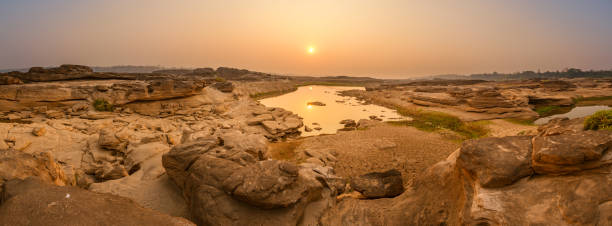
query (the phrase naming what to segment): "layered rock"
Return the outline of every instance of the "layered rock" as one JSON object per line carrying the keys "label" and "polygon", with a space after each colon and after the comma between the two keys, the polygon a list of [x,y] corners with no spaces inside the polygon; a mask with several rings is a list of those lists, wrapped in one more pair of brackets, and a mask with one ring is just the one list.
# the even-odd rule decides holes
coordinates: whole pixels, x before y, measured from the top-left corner
{"label": "layered rock", "polygon": [[298,130],[304,125],[301,118],[289,111],[279,108],[265,108],[262,106],[254,106],[254,109],[252,111],[252,116],[247,120],[247,124],[251,126],[261,126],[267,132],[266,137],[272,140],[277,140],[282,138],[293,137],[298,136],[301,132]]}
{"label": "layered rock", "polygon": [[258,157],[234,147],[226,147],[216,138],[204,138],[177,146],[163,156],[163,164],[168,174],[181,189],[196,223],[203,225],[293,225],[300,224],[309,225],[317,223],[324,209],[328,208],[333,203],[332,190],[326,182],[326,176],[314,170],[317,166],[297,166],[291,163],[275,160],[269,160],[257,161]]}

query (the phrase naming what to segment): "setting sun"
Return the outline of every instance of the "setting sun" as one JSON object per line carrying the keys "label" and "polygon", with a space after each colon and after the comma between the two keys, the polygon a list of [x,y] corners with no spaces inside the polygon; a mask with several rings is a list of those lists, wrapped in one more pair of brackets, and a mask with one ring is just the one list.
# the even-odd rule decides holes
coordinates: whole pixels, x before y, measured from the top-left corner
{"label": "setting sun", "polygon": [[309,49],[307,50],[309,54],[314,54],[315,52],[315,48],[311,46],[307,48]]}

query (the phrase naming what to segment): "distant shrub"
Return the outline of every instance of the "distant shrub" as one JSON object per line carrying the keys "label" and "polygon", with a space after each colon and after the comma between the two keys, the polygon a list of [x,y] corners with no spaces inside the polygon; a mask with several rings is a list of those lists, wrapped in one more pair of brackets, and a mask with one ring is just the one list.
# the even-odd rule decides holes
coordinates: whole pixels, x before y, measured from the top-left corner
{"label": "distant shrub", "polygon": [[107,101],[103,99],[96,99],[93,104],[94,109],[97,111],[112,111],[114,110],[114,106]]}
{"label": "distant shrub", "polygon": [[612,110],[601,110],[603,111],[599,111],[588,117],[586,119],[584,123],[584,129],[587,130],[612,130]]}
{"label": "distant shrub", "polygon": [[215,81],[218,82],[224,82],[227,80],[225,78],[219,77],[215,77]]}

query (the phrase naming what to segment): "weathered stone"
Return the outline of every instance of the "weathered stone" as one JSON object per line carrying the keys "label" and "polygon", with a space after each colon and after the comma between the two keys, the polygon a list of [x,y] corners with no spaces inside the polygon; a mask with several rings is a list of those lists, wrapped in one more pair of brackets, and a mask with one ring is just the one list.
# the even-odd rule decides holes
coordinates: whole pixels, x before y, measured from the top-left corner
{"label": "weathered stone", "polygon": [[46,128],[44,127],[38,127],[33,129],[32,130],[32,134],[36,136],[41,136],[45,135],[46,131]]}
{"label": "weathered stone", "polygon": [[6,181],[13,179],[24,179],[31,176],[38,177],[41,181],[58,185],[64,185],[73,184],[73,181],[66,177],[60,165],[55,162],[51,154],[46,152],[33,154],[30,154],[14,150],[0,150],[0,187]]}
{"label": "weathered stone", "polygon": [[400,195],[404,190],[402,178],[400,172],[396,170],[390,170],[383,172],[375,172],[362,175],[357,178],[352,179],[350,182],[351,188],[352,188],[358,191],[368,198],[385,198],[394,197]]}
{"label": "weathered stone", "polygon": [[603,159],[605,153],[610,155],[609,150],[612,150],[612,131],[583,131],[578,133],[564,134],[552,136],[539,136],[534,138],[533,143],[533,167],[537,174],[563,174],[587,169],[600,167],[602,165],[612,163],[612,156]]}
{"label": "weathered stone", "polygon": [[211,86],[217,89],[222,92],[229,93],[233,91],[234,87],[232,83],[230,82],[219,82],[215,83]]}
{"label": "weathered stone", "polygon": [[531,141],[532,137],[528,136],[517,136],[515,137],[491,138],[484,138],[466,141],[461,148],[457,164],[464,168],[477,178],[481,186],[486,187],[502,187],[513,183],[519,179],[533,174],[533,170],[531,167],[531,160],[532,148]]}

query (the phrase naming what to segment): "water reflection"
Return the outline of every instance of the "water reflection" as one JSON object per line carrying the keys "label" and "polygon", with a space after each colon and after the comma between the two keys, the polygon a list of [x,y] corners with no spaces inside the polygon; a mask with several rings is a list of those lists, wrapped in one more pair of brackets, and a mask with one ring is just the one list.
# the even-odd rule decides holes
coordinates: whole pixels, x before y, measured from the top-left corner
{"label": "water reflection", "polygon": [[545,124],[549,121],[554,118],[557,118],[566,117],[571,119],[576,118],[588,116],[598,111],[603,110],[611,109],[611,107],[603,105],[597,105],[595,106],[582,106],[576,107],[571,110],[567,113],[554,115],[538,119],[534,122],[534,124],[539,125]]}
{"label": "water reflection", "polygon": [[360,119],[367,119],[371,116],[376,116],[385,121],[407,119],[400,115],[394,110],[379,106],[370,104],[366,105],[352,97],[345,97],[339,96],[337,92],[345,90],[354,90],[352,89],[364,90],[363,87],[314,86],[313,86],[300,87],[293,92],[279,96],[260,100],[261,103],[269,107],[279,107],[293,112],[302,117],[305,125],[313,130],[307,133],[302,127],[301,130],[303,136],[309,136],[323,134],[333,134],[344,126],[338,122],[345,119],[352,119],[356,121]]}

